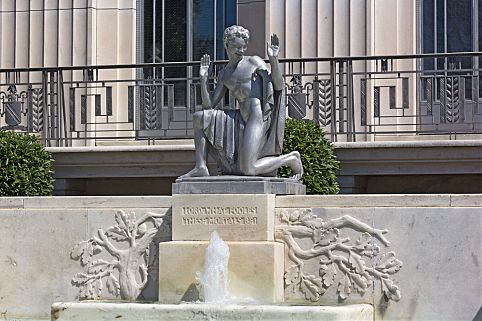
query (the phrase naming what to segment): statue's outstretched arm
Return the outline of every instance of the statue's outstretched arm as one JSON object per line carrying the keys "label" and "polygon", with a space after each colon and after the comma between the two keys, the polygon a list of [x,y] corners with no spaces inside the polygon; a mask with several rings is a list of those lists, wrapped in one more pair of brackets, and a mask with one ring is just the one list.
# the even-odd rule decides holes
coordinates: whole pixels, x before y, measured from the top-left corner
{"label": "statue's outstretched arm", "polygon": [[215,107],[224,96],[226,91],[226,87],[222,83],[217,85],[215,89],[214,93],[211,97],[208,86],[208,72],[210,61],[210,56],[206,54],[201,58],[200,73],[200,78],[201,92],[202,104],[204,109],[210,109]]}
{"label": "statue's outstretched arm", "polygon": [[279,37],[274,33],[271,37],[271,43],[267,43],[267,52],[270,63],[271,69],[271,75],[273,83],[274,90],[279,91],[283,89],[283,79],[280,68],[278,59],[279,49]]}

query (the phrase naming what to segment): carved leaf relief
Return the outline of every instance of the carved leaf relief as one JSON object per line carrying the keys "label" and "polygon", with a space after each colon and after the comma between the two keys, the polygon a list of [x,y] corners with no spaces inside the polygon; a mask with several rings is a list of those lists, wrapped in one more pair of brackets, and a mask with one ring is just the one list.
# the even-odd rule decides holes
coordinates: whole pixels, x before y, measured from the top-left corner
{"label": "carved leaf relief", "polygon": [[[390,243],[384,236],[389,231],[376,229],[348,215],[327,221],[313,215],[310,209],[307,210],[295,210],[289,213],[283,209],[280,213],[280,221],[284,224],[276,226],[276,239],[285,243],[288,248],[289,257],[293,264],[287,267],[284,277],[286,293],[292,293],[301,292],[306,299],[314,302],[318,301],[328,288],[336,286],[338,297],[342,300],[349,298],[353,292],[363,295],[372,284],[374,279],[380,281],[385,298],[396,301],[400,300],[400,290],[391,277],[401,269],[403,264],[396,256],[394,252],[380,255],[380,246],[375,242],[376,240],[388,247]],[[319,258],[318,275],[309,274],[305,269],[305,262],[314,258]],[[352,242],[350,238],[343,235],[342,229],[350,229],[361,234],[356,241]],[[301,242],[300,239],[311,239],[311,247],[306,249],[306,242]],[[367,262],[376,262],[368,265]]]}
{"label": "carved leaf relief", "polygon": [[[135,300],[147,284],[149,257],[149,245],[163,224],[166,214],[147,213],[138,220],[134,212],[129,213],[119,210],[115,215],[115,225],[110,227],[105,231],[98,229],[96,235],[86,241],[82,241],[73,247],[71,254],[71,258],[79,261],[84,270],[74,275],[71,283],[79,288],[79,299],[97,299],[101,298],[104,282],[108,292],[112,295],[127,300]],[[110,255],[111,261],[95,256],[102,253],[106,257]],[[127,247],[120,248],[121,243],[127,243]],[[151,222],[149,226],[145,222]]]}

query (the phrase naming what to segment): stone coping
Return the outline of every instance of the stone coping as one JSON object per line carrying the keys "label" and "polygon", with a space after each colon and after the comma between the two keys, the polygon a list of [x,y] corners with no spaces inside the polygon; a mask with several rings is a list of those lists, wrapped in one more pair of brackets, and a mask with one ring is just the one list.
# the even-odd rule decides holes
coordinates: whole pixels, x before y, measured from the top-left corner
{"label": "stone coping", "polygon": [[276,208],[283,208],[322,207],[482,207],[482,194],[358,194],[354,195],[316,195],[294,196],[276,196]]}
{"label": "stone coping", "polygon": [[355,149],[378,148],[416,148],[439,147],[463,147],[461,146],[470,147],[482,147],[482,140],[434,140],[432,141],[387,141],[365,142],[338,142],[334,143],[335,149]]}
{"label": "stone coping", "polygon": [[7,209],[11,208],[18,209],[31,209],[54,208],[63,208],[67,209],[78,208],[167,208],[171,207],[171,196],[50,196],[46,197],[0,197],[0,209]]}
{"label": "stone coping", "polygon": [[251,176],[222,175],[216,176],[194,177],[180,178],[176,179],[176,182],[206,182],[206,183],[215,181],[226,182],[246,182],[256,181],[279,182],[287,182],[300,183],[300,181],[293,179],[289,178],[273,177]]}
{"label": "stone coping", "polygon": [[[276,208],[336,207],[482,207],[482,194],[360,194],[355,195],[308,195],[286,196],[276,196]],[[47,208],[116,208],[120,207],[129,208],[167,208],[172,206],[172,196],[50,196],[48,197],[0,197],[0,209],[24,209]]]}
{"label": "stone coping", "polygon": [[46,147],[46,150],[52,153],[73,153],[110,152],[140,152],[163,151],[194,151],[194,144],[175,144],[153,145],[129,146],[90,146],[68,147]]}
{"label": "stone coping", "polygon": [[[90,152],[132,152],[155,151],[195,151],[193,140],[167,140],[156,145],[118,145],[110,146],[106,145],[100,146],[57,147],[45,147],[49,152],[58,153],[77,152],[75,153]],[[378,148],[415,148],[438,147],[482,147],[482,140],[430,140],[428,141],[385,141],[363,142],[334,142],[335,149],[355,149]]]}

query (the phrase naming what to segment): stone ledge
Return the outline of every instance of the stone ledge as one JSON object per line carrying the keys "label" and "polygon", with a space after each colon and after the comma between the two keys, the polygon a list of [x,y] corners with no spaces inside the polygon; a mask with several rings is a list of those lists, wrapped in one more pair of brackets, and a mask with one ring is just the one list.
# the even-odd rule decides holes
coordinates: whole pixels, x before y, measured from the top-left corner
{"label": "stone ledge", "polygon": [[336,155],[341,164],[339,174],[343,176],[378,175],[429,175],[434,174],[438,175],[459,174],[482,174],[482,141],[427,141],[419,142],[415,141],[409,142],[372,142],[338,143],[334,144]]}
{"label": "stone ledge", "polygon": [[129,303],[110,303],[82,302],[80,303],[53,303],[52,308],[52,321],[65,321],[69,320],[84,321],[104,321],[119,320],[128,321],[132,320],[155,321],[167,321],[190,320],[210,320],[258,320],[269,321],[300,320],[353,321],[373,321],[373,307],[367,304],[351,305],[334,307],[322,306],[278,306],[274,305],[266,306],[261,305],[189,304],[170,305]]}
{"label": "stone ledge", "polygon": [[86,208],[167,208],[171,207],[171,196],[48,196],[46,197],[0,197],[0,209],[32,209],[79,208],[85,209]]}
{"label": "stone ledge", "polygon": [[[336,156],[340,162],[340,170],[337,176],[344,178],[340,180],[342,193],[358,193],[367,192],[367,186],[351,186],[353,179],[358,178],[362,181],[371,176],[390,176],[397,177],[404,176],[414,180],[413,175],[425,175],[442,176],[437,182],[442,188],[432,193],[477,192],[482,191],[474,186],[473,191],[460,190],[443,179],[448,175],[469,175],[475,179],[482,174],[482,141],[472,140],[452,141],[439,141],[374,142],[342,142],[334,144]],[[72,181],[78,179],[79,181],[92,179],[161,178],[173,179],[191,170],[194,165],[194,146],[190,140],[177,144],[166,141],[161,146],[110,146],[88,147],[50,147],[46,149],[52,153],[54,160],[54,174],[56,179]],[[425,192],[425,190],[408,190],[400,188],[393,192],[401,193],[406,192],[410,193]],[[216,172],[216,165],[211,161],[208,166],[212,174]],[[88,194],[88,190],[78,190],[71,192],[79,195]],[[60,185],[56,194],[65,193]]]}
{"label": "stone ledge", "polygon": [[402,148],[435,147],[482,147],[482,141],[478,140],[428,140],[420,141],[412,140],[410,141],[386,141],[364,142],[338,142],[334,143],[335,149],[353,149],[380,148]]}
{"label": "stone ledge", "polygon": [[24,208],[24,202],[25,198],[23,197],[0,197],[0,209],[20,209]]}
{"label": "stone ledge", "polygon": [[179,179],[172,186],[172,194],[266,194],[289,195],[302,195],[306,194],[306,186],[299,181],[287,178],[267,177],[245,176],[237,176],[225,175],[222,176],[194,177]]}
{"label": "stone ledge", "polygon": [[361,195],[315,195],[293,196],[276,196],[276,207],[280,208],[326,207],[416,207],[478,207],[482,206],[482,194],[384,194],[365,194]]}

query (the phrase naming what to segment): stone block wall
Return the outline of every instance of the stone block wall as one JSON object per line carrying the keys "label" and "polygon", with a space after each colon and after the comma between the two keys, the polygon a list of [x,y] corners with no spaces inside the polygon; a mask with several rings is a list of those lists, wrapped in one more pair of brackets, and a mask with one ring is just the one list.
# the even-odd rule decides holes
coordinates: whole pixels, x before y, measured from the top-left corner
{"label": "stone block wall", "polygon": [[[336,242],[336,238],[351,238],[344,245],[361,245],[363,231],[356,221],[366,224],[375,229],[386,231],[383,235],[389,243],[387,247],[376,237],[371,238],[372,244],[377,244],[378,254],[374,256],[360,255],[365,267],[373,266],[388,277],[384,280],[372,274],[366,291],[361,288],[356,251],[334,251],[333,255],[347,259],[345,266],[352,269],[345,273],[337,266],[333,284],[328,288],[324,282],[322,291],[306,291],[302,287],[289,294],[285,292],[285,298],[293,302],[307,302],[306,297],[312,298],[312,304],[338,304],[371,303],[375,308],[375,320],[474,320],[481,307],[482,298],[481,287],[482,281],[480,263],[482,251],[481,235],[482,199],[480,195],[389,195],[329,196],[277,197],[277,212],[279,219],[285,214],[299,216],[308,211],[315,217],[325,222],[344,221],[343,226],[338,228],[339,235],[325,238],[326,244],[318,244],[309,238],[295,240],[304,249],[317,251],[323,246],[328,247]],[[302,260],[305,275],[311,275],[326,282],[328,273],[334,273],[326,255],[320,255],[308,260]],[[293,272],[299,264],[288,258],[285,262],[285,271],[293,276]],[[352,217],[355,221],[347,220],[347,216]],[[316,227],[312,236],[316,238]],[[374,248],[366,245],[365,250]]]}
{"label": "stone block wall", "polygon": [[[0,308],[4,320],[50,320],[50,306],[55,301],[76,301],[81,295],[85,296],[96,296],[100,291],[94,282],[90,288],[75,286],[72,282],[73,277],[79,273],[89,274],[81,265],[80,258],[76,260],[72,259],[72,251],[80,242],[88,240],[98,235],[98,229],[106,230],[117,224],[116,213],[121,210],[128,214],[134,212],[138,220],[147,213],[166,214],[170,207],[170,197],[154,197],[72,197],[0,198],[0,214],[2,222],[0,229],[1,240],[0,247]],[[147,267],[149,274],[147,288],[139,295],[145,300],[157,300],[157,280],[155,250],[151,248],[151,258]],[[86,248],[82,259],[113,262],[114,258],[103,248]],[[161,230],[154,238],[157,242],[170,240],[170,231]],[[110,294],[104,282],[99,298],[112,299],[117,296]],[[114,243],[117,247],[125,249],[127,245]]]}
{"label": "stone block wall", "polygon": [[[314,305],[344,305],[358,303],[371,303],[375,309],[375,320],[475,320],[480,313],[481,291],[481,239],[482,195],[368,195],[346,196],[276,196],[275,240],[285,243],[285,301],[291,304]],[[136,244],[140,244],[145,235],[153,236],[145,269],[147,273],[147,287],[139,294],[139,300],[157,301],[157,288],[156,243],[170,241],[170,218],[171,196],[140,196],[136,197],[84,197],[0,198],[0,214],[2,221],[0,228],[0,310],[5,320],[49,320],[50,306],[55,301],[76,301],[80,297],[94,297],[102,299],[119,299],[122,294],[115,291],[115,279],[119,282],[118,272],[106,273],[101,286],[96,280],[88,286],[77,285],[86,276],[108,270],[108,264],[115,261],[99,232],[99,228],[116,249],[125,250],[130,246],[121,230],[137,231]],[[89,272],[80,260],[92,261],[94,267]],[[330,253],[326,250],[338,242],[342,245]],[[138,283],[143,281],[142,271],[135,276]],[[151,234],[156,227],[158,232]]]}

